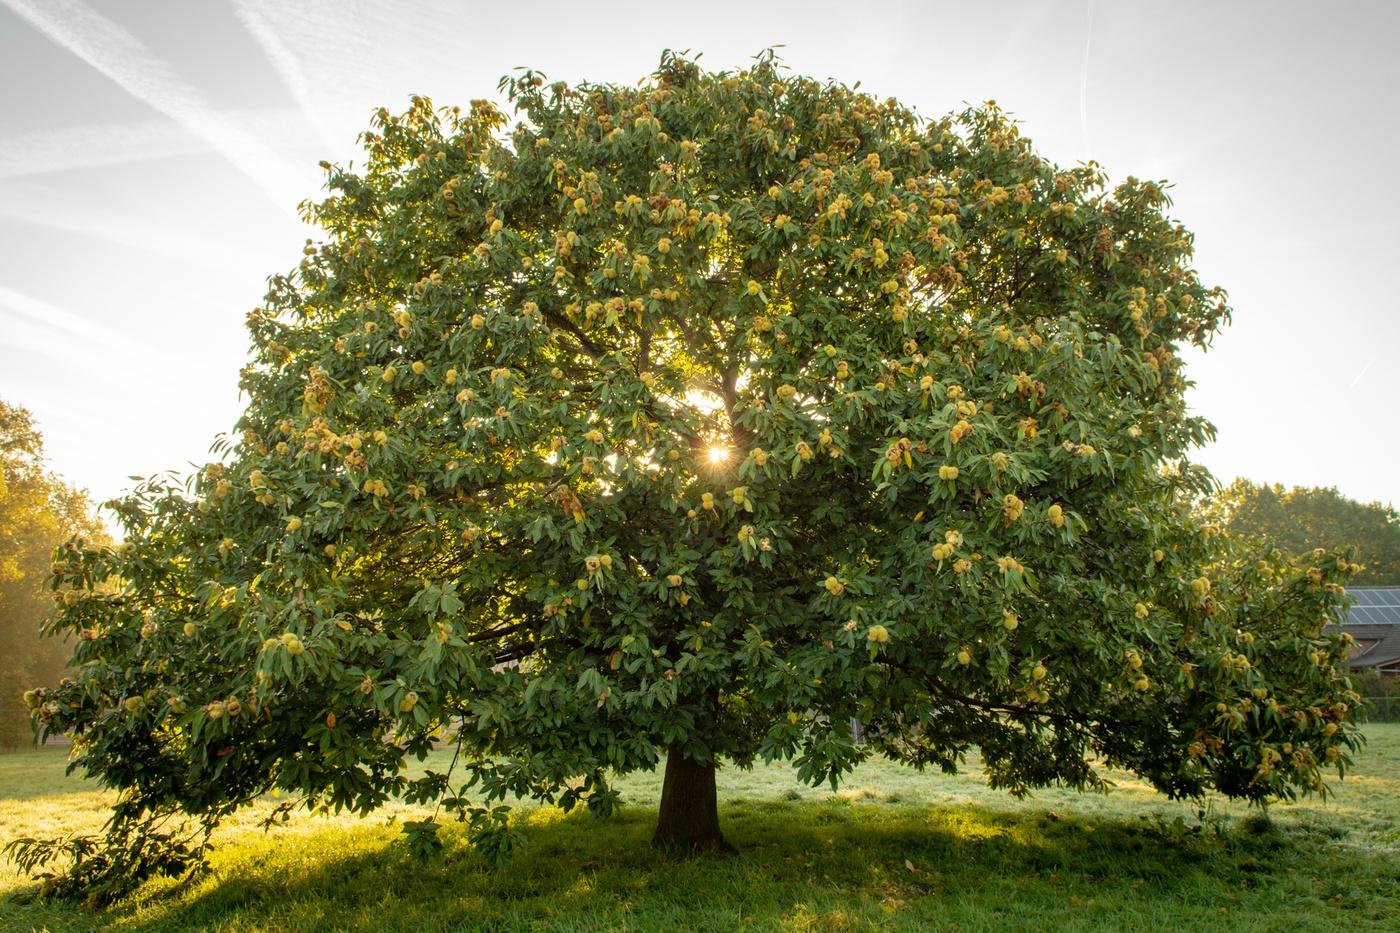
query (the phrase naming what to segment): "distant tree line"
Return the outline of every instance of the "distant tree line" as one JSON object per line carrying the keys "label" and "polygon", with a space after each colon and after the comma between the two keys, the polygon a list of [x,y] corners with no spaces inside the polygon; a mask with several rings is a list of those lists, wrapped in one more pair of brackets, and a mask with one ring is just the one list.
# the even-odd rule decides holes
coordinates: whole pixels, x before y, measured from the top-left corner
{"label": "distant tree line", "polygon": [[91,541],[106,541],[107,533],[95,516],[86,494],[44,467],[43,440],[28,410],[0,400],[0,746],[17,744],[30,736],[29,715],[23,710],[22,691],[36,684],[56,682],[62,675],[71,647],[60,639],[41,636],[41,627],[54,606],[55,595],[47,586],[53,550],[71,536],[80,535]]}
{"label": "distant tree line", "polygon": [[1284,552],[1295,553],[1319,547],[1328,549],[1349,545],[1357,548],[1357,560],[1366,567],[1351,580],[1353,585],[1400,585],[1400,516],[1392,506],[1377,502],[1363,503],[1343,495],[1334,487],[1296,487],[1289,489],[1277,484],[1255,483],[1239,477],[1217,494],[1210,507],[1229,531],[1235,535],[1269,540]]}

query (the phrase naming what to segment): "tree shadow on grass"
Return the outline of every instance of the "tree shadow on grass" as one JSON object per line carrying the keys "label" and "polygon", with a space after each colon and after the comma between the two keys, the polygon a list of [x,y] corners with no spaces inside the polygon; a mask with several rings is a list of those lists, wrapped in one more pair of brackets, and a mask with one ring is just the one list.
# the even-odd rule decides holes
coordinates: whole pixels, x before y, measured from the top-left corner
{"label": "tree shadow on grass", "polygon": [[[776,929],[992,929],[1197,927],[1234,928],[1230,912],[1250,909],[1251,897],[1266,898],[1271,909],[1289,909],[1290,900],[1260,891],[1310,859],[1322,874],[1339,866],[1305,850],[1317,840],[1296,838],[1265,824],[1219,832],[1179,825],[949,806],[919,807],[833,798],[825,802],[731,801],[721,811],[727,835],[740,851],[733,857],[663,855],[648,846],[656,813],[635,808],[605,822],[545,809],[520,814],[528,840],[506,867],[493,871],[467,846],[460,830],[443,830],[447,848],[441,859],[416,863],[383,825],[248,837],[216,855],[214,875],[184,887],[153,884],[97,920],[137,928],[453,930],[460,929],[732,929],[742,925]],[[1289,891],[1312,907],[1328,907],[1306,883]]]}

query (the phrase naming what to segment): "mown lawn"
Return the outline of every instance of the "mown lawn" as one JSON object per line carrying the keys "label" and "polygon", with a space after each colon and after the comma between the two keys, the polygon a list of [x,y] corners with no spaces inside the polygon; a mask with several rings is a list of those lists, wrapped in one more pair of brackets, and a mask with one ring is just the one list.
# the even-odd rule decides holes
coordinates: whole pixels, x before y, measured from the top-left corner
{"label": "mown lawn", "polygon": [[[783,766],[721,772],[722,818],[740,856],[682,859],[659,856],[646,845],[660,791],[659,775],[633,776],[622,782],[629,806],[619,818],[603,822],[538,807],[518,813],[529,841],[505,870],[491,871],[450,831],[443,859],[419,864],[406,855],[393,820],[418,813],[406,807],[370,820],[305,816],[267,835],[255,826],[263,805],[219,831],[213,873],[183,884],[156,882],[104,913],[25,898],[34,886],[0,866],[0,929],[435,930],[473,929],[540,930],[920,929],[1001,930],[1400,930],[1400,724],[1372,724],[1357,772],[1338,785],[1335,799],[1272,807],[1267,819],[1220,800],[1207,803],[1203,824],[1195,806],[1168,802],[1125,774],[1108,796],[1046,790],[1020,803],[986,788],[975,761],[963,776],[922,775],[884,762],[864,765],[838,793],[801,787]],[[0,755],[0,839],[98,828],[105,796],[80,779],[65,777],[62,750]]]}

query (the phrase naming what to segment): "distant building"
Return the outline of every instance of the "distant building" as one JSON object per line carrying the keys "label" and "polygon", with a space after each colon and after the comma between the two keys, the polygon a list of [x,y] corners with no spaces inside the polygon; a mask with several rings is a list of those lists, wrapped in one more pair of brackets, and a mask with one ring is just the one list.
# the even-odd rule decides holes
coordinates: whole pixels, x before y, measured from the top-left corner
{"label": "distant building", "polygon": [[1400,587],[1350,587],[1347,592],[1356,599],[1340,628],[1355,639],[1349,663],[1353,670],[1375,670],[1387,675],[1400,675]]}

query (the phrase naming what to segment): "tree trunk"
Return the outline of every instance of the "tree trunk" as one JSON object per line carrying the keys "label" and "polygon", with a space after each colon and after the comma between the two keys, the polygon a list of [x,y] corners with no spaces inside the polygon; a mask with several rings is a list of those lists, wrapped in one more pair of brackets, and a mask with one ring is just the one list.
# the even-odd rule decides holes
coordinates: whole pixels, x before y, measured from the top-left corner
{"label": "tree trunk", "polygon": [[731,853],[735,851],[725,839],[719,827],[716,787],[716,767],[714,763],[700,764],[685,757],[679,748],[673,747],[668,752],[657,826],[652,845],[695,852],[704,851]]}

